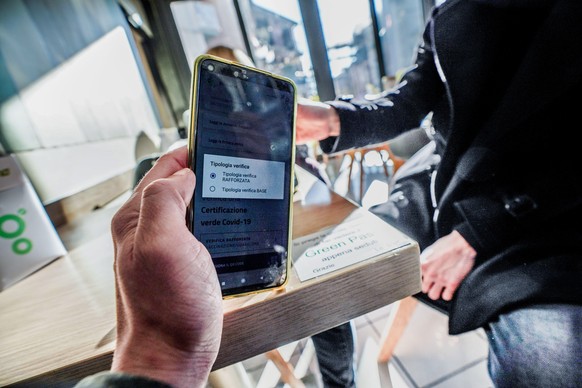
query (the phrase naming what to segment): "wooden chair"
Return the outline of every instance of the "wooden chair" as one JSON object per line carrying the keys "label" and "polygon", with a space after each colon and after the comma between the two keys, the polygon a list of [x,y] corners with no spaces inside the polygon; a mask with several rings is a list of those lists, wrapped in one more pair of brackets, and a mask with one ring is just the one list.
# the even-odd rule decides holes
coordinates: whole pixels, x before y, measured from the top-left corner
{"label": "wooden chair", "polygon": [[378,355],[378,363],[387,363],[392,357],[395,348],[406,328],[410,320],[418,302],[414,297],[408,297],[395,303],[394,303],[385,328],[380,341],[381,346]]}
{"label": "wooden chair", "polygon": [[[382,158],[382,164],[385,176],[387,180],[390,178],[405,161],[404,159],[397,156],[391,150],[389,143],[382,143],[377,145],[360,148],[352,149],[332,156],[328,156],[325,162],[328,163],[331,158],[342,158],[342,161],[346,156],[350,158],[348,170],[348,180],[347,187],[348,193],[351,187],[353,167],[355,163],[359,163],[360,178],[359,195],[358,199],[361,203],[364,193],[364,185],[365,179],[364,160],[367,153],[374,152],[379,153]],[[393,164],[390,172],[388,166],[391,162]],[[386,159],[384,159],[384,155],[386,155]]]}
{"label": "wooden chair", "polygon": [[387,363],[391,358],[397,345],[409,322],[414,312],[419,301],[448,316],[448,303],[442,300],[436,301],[431,300],[425,294],[419,293],[394,303],[387,322],[381,337],[380,348],[378,356],[378,363]]}
{"label": "wooden chair", "polygon": [[[399,301],[394,304],[380,341],[377,362],[380,364],[386,364],[392,356],[395,348],[406,328],[418,303],[417,296],[411,296]],[[360,187],[359,200],[362,200],[364,192],[365,171],[363,168],[363,162],[366,154],[370,152],[376,152],[381,153],[384,151],[388,156],[387,160],[383,160],[383,167],[386,178],[389,179],[404,163],[406,159],[395,156],[387,142],[376,145],[362,148],[352,149],[327,158],[326,163],[329,163],[329,159],[341,157],[342,161],[346,156],[350,158],[348,170],[348,193],[351,186],[351,178],[354,163],[359,163],[360,173]],[[391,173],[387,165],[391,159],[393,165]]]}
{"label": "wooden chair", "polygon": [[[395,348],[406,328],[411,318],[418,303],[418,298],[422,294],[417,295],[405,298],[395,303],[389,317],[385,328],[382,334],[379,348],[377,362],[380,364],[385,364],[391,359]],[[359,200],[362,200],[364,192],[365,171],[363,168],[363,162],[366,154],[370,152],[387,153],[388,159],[383,161],[383,167],[386,178],[389,179],[402,165],[406,160],[394,155],[388,143],[383,143],[373,146],[348,150],[335,156],[344,158],[347,156],[351,159],[348,169],[348,193],[351,186],[351,181],[352,171],[354,163],[359,163],[360,171],[360,192]],[[446,313],[446,307],[442,306],[438,307],[427,301],[428,304],[442,312]],[[388,171],[387,163],[391,160],[394,164],[391,172]]]}
{"label": "wooden chair", "polygon": [[299,357],[294,366],[289,360],[298,347],[299,340],[270,351],[264,354],[268,360],[260,375],[256,380],[252,376],[248,374],[244,367],[242,362],[237,363],[221,369],[212,372],[209,377],[209,385],[213,388],[225,388],[229,387],[252,388],[268,388],[276,386],[281,381],[290,388],[305,388],[305,385],[301,379],[308,373],[309,366],[315,356],[315,350],[312,340],[308,339]]}

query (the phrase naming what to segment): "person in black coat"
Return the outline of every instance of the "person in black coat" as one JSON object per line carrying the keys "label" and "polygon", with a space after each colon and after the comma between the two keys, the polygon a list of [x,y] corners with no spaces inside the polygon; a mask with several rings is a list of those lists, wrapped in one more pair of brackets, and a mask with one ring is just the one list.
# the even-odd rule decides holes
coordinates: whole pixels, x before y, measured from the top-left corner
{"label": "person in black coat", "polygon": [[[414,66],[396,89],[370,101],[339,101],[328,104],[306,103],[299,106],[297,128],[299,141],[317,138],[328,152],[384,141],[417,126],[428,113],[432,112],[440,163],[433,177],[432,242],[422,252],[423,289],[431,299],[449,299],[450,332],[456,334],[484,326],[490,342],[489,370],[496,386],[580,387],[582,348],[582,288],[578,286],[582,267],[582,229],[577,225],[582,213],[582,176],[578,171],[578,145],[571,135],[581,125],[578,119],[582,81],[582,54],[577,45],[582,26],[582,3],[577,0],[449,0],[433,12]],[[116,250],[116,282],[118,286],[118,337],[111,373],[89,377],[77,386],[204,386],[219,347],[222,317],[220,291],[207,250],[192,240],[186,253],[172,248],[167,271],[149,271],[157,277],[150,279],[132,267],[132,258],[143,264],[160,265],[159,245],[193,238],[183,223],[185,210],[194,186],[194,175],[186,167],[187,151],[184,147],[164,156],[139,184],[134,195],[114,217],[112,228]],[[141,210],[173,224],[166,235],[135,221]],[[164,297],[177,293],[184,297],[152,304],[152,296]],[[184,287],[184,275],[170,269],[191,268],[188,287]],[[136,239],[143,242],[140,252],[128,250]],[[143,292],[153,284],[161,285],[163,292]],[[200,248],[195,258],[190,254],[193,244]],[[189,308],[176,308],[179,301],[186,301]],[[196,265],[175,265],[187,260]],[[160,314],[160,306],[166,306],[167,314]]]}
{"label": "person in black coat", "polygon": [[577,46],[582,32],[582,3],[574,0],[450,0],[434,9],[417,52],[415,64],[404,76],[396,88],[370,99],[333,101],[326,104],[303,101],[298,108],[297,141],[320,140],[321,149],[329,153],[386,141],[414,128],[431,112],[437,153],[442,157],[431,183],[430,228],[411,236],[431,243],[421,246],[422,291],[432,299],[449,301],[449,332],[456,334],[483,327],[488,335],[490,345],[489,372],[496,386],[576,386],[582,382],[582,288],[580,282],[582,271],[582,175],[579,171],[579,144],[571,137],[579,126],[582,84],[582,53]]}

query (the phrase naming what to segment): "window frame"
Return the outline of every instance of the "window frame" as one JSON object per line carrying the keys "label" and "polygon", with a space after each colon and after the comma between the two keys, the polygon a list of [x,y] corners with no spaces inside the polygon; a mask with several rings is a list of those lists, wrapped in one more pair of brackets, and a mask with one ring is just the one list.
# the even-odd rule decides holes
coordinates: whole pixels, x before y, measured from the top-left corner
{"label": "window frame", "polygon": [[[170,7],[170,3],[174,1],[187,1],[185,0],[142,0],[143,7],[150,22],[154,37],[159,37],[154,40],[155,60],[161,77],[165,85],[175,118],[180,126],[184,126],[182,118],[182,112],[189,108],[191,72]],[[317,90],[320,100],[332,100],[337,97],[331,72],[319,9],[316,0],[297,0],[299,6],[312,63]],[[369,0],[369,7],[374,35],[374,45],[378,61],[379,79],[383,80],[388,76],[384,62],[378,21],[374,0]],[[238,24],[245,46],[248,55],[254,60],[247,31],[241,9],[239,0],[231,0],[238,19]],[[423,15],[426,20],[435,4],[435,0],[416,0],[422,2]]]}

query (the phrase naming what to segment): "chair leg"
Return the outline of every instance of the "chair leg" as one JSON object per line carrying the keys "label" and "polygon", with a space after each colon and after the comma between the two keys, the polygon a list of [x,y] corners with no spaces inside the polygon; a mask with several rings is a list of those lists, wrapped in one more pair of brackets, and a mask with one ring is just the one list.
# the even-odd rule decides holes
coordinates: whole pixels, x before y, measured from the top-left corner
{"label": "chair leg", "polygon": [[240,362],[211,372],[208,379],[208,385],[212,388],[228,388],[232,387],[245,388],[254,388],[256,385],[243,366],[242,362]]}
{"label": "chair leg", "polygon": [[404,331],[415,309],[418,302],[414,297],[407,297],[395,303],[382,337],[378,359],[378,363],[385,363],[389,361],[393,354],[394,350]]}
{"label": "chair leg", "polygon": [[350,161],[350,163],[348,171],[348,175],[347,180],[348,178],[347,187],[347,193],[345,193],[349,196],[351,185],[351,180],[353,165],[355,161],[355,153],[349,153]]}
{"label": "chair leg", "polygon": [[281,380],[287,384],[292,388],[305,388],[303,382],[296,377],[292,366],[286,361],[277,349],[266,352],[267,358],[273,362],[281,374]]}
{"label": "chair leg", "polygon": [[386,154],[386,160],[384,160],[384,156],[383,156],[382,152],[379,152],[380,156],[382,160],[382,164],[386,179],[388,180],[390,177],[389,171],[388,170],[387,163],[391,160],[389,151]]}
{"label": "chair leg", "polygon": [[360,159],[359,163],[360,169],[360,190],[359,203],[362,204],[364,192],[365,192],[364,187],[365,178],[364,175],[364,162],[365,152],[361,150],[360,155]]}

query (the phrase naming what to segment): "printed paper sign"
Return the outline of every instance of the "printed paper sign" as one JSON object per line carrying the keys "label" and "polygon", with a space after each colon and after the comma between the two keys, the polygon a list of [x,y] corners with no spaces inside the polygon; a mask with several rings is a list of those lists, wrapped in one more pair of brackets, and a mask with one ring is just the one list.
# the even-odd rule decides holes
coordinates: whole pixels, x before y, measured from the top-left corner
{"label": "printed paper sign", "polygon": [[337,226],[325,229],[319,232],[293,240],[293,253],[294,267],[301,281],[305,281],[349,266],[388,252],[393,251],[413,243],[410,239],[374,215],[363,209],[359,209]]}

